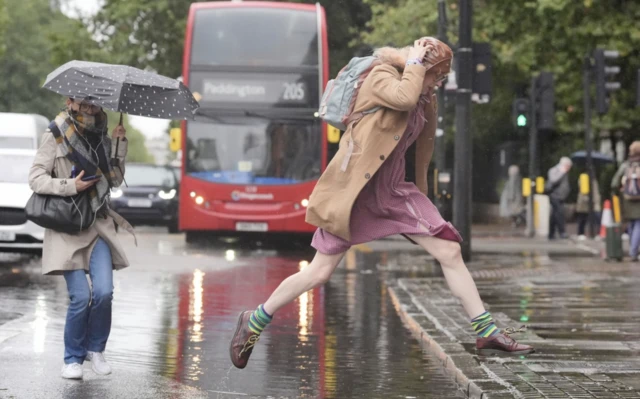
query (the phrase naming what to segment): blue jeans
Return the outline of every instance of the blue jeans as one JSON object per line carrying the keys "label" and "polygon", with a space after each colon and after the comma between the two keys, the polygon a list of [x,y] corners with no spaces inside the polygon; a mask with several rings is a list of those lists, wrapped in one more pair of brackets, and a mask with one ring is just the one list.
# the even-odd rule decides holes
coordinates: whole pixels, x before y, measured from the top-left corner
{"label": "blue jeans", "polygon": [[65,352],[64,357],[65,364],[78,363],[83,364],[87,351],[100,352],[104,351],[111,329],[113,287],[113,275],[111,251],[109,246],[102,238],[98,238],[90,257],[89,274],[93,289],[91,290],[85,274],[85,270],[76,270],[63,272],[70,298],[70,303],[68,308],[64,333]]}
{"label": "blue jeans", "polygon": [[629,222],[630,230],[630,255],[632,260],[636,260],[638,257],[640,246],[640,219],[637,219]]}

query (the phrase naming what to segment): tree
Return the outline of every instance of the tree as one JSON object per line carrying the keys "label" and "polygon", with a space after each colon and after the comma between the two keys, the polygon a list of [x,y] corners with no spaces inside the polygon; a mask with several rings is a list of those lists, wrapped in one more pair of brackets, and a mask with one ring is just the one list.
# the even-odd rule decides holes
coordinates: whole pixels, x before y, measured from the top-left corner
{"label": "tree", "polygon": [[0,58],[0,110],[10,112],[36,113],[46,115],[53,115],[61,106],[60,97],[49,91],[41,88],[47,74],[53,70],[53,66],[50,61],[50,43],[46,35],[57,22],[66,19],[61,13],[51,11],[48,0],[11,0],[6,5],[2,14],[5,20],[2,24],[4,30],[0,35],[1,42],[0,47],[4,50]]}
{"label": "tree", "polygon": [[[154,161],[153,156],[148,151],[145,145],[145,137],[141,132],[131,126],[128,119],[129,119],[127,115],[123,115],[123,125],[127,132],[126,136],[128,141],[128,146],[127,161],[131,162],[148,163],[153,163]],[[119,122],[120,114],[112,111],[106,111],[108,116],[109,126],[109,132],[113,131]]]}
{"label": "tree", "polygon": [[[509,122],[510,100],[523,93],[532,76],[544,70],[555,73],[557,131],[561,134],[573,136],[574,146],[582,145],[583,116],[582,111],[582,65],[584,56],[598,46],[619,50],[622,54],[618,64],[622,67],[621,79],[623,90],[614,94],[611,110],[604,118],[594,120],[594,128],[630,130],[640,122],[640,115],[633,108],[634,71],[640,63],[640,31],[636,22],[640,17],[640,3],[620,0],[607,1],[603,0],[536,0],[509,2],[481,0],[474,2],[474,39],[491,43],[494,56],[494,96],[491,104],[474,107],[473,125],[475,130],[474,135],[493,143],[516,135]],[[399,45],[408,45],[417,37],[436,32],[437,5],[435,1],[397,0],[394,6],[383,0],[364,0],[372,9],[372,17],[366,30],[360,34],[361,40],[374,45],[382,45],[391,41]],[[454,44],[457,40],[457,0],[447,0],[451,30],[449,37]]]}

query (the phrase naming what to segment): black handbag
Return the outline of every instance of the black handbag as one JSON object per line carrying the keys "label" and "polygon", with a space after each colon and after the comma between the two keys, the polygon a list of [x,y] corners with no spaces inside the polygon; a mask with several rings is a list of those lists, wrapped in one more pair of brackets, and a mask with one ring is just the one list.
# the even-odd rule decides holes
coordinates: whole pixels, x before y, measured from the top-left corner
{"label": "black handbag", "polygon": [[77,234],[91,227],[95,220],[95,213],[91,210],[90,197],[87,191],[71,196],[42,195],[34,192],[28,201],[25,210],[27,219],[44,228],[50,229],[59,232],[70,234]]}

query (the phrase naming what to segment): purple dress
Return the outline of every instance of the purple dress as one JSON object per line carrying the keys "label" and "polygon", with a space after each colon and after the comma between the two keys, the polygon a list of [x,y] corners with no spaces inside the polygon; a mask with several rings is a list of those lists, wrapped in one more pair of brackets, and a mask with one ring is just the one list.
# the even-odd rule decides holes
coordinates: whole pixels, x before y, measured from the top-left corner
{"label": "purple dress", "polygon": [[412,182],[405,182],[405,157],[407,149],[416,141],[425,124],[424,114],[418,110],[424,110],[426,99],[423,98],[412,112],[407,130],[395,148],[373,177],[365,186],[357,198],[352,209],[350,223],[351,240],[347,241],[320,228],[315,232],[311,246],[321,253],[330,255],[346,252],[351,246],[372,241],[396,234],[426,236],[434,236],[448,240],[462,242],[461,237],[455,228],[443,219],[434,205]]}

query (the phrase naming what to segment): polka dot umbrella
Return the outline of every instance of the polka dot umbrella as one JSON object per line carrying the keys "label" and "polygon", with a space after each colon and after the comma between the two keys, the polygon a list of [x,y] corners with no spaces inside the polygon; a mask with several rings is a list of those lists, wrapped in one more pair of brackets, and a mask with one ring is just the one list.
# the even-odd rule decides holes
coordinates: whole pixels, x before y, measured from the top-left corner
{"label": "polka dot umbrella", "polygon": [[192,119],[199,105],[188,88],[177,80],[125,65],[115,65],[83,61],[71,61],[58,68],[48,75],[43,87],[66,97],[77,98],[113,111],[135,115],[166,119]]}

